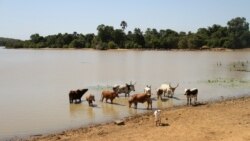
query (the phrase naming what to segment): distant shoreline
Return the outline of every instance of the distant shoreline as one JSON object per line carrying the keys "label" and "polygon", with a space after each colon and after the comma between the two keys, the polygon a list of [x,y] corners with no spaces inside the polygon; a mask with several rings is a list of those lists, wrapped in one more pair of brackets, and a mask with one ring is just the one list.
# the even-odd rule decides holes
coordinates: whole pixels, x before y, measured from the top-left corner
{"label": "distant shoreline", "polygon": [[88,50],[105,51],[130,51],[128,50],[137,51],[214,51],[218,52],[222,51],[220,52],[229,51],[250,51],[250,48],[233,49],[223,48],[208,48],[202,49],[204,48],[198,49],[148,49],[144,48],[140,49],[125,49],[121,48],[113,49],[102,50],[91,48],[78,48],[80,49],[76,48],[7,48],[3,46],[0,47],[3,47],[5,49],[27,50]]}

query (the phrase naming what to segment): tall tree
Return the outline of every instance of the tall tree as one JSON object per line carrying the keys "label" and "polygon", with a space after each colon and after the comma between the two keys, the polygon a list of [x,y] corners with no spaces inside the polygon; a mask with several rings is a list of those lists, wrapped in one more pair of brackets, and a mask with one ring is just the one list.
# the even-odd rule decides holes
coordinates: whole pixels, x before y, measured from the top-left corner
{"label": "tall tree", "polygon": [[243,36],[247,35],[249,31],[249,24],[244,17],[237,17],[227,22],[228,26],[229,37],[232,42],[233,40],[233,44],[232,47],[235,48],[241,48],[245,46],[246,44],[244,43],[248,42],[249,39],[247,38],[243,38]]}
{"label": "tall tree", "polygon": [[102,24],[97,27],[98,33],[97,37],[103,42],[109,43],[108,42],[114,39],[112,39],[112,34],[114,31],[114,30],[113,26],[107,26]]}
{"label": "tall tree", "polygon": [[113,36],[113,41],[122,48],[124,45],[126,37],[125,33],[120,29],[116,29],[113,31],[112,38]]}
{"label": "tall tree", "polygon": [[30,37],[30,38],[33,43],[37,43],[42,41],[43,39],[43,37],[36,33],[37,34],[32,34]]}
{"label": "tall tree", "polygon": [[125,21],[121,21],[120,25],[123,31],[124,31],[127,26],[127,22]]}
{"label": "tall tree", "polygon": [[137,47],[141,47],[139,48],[144,47],[145,43],[145,39],[144,38],[143,33],[139,28],[135,28],[134,31],[133,35],[133,39],[134,43],[135,43],[140,46]]}

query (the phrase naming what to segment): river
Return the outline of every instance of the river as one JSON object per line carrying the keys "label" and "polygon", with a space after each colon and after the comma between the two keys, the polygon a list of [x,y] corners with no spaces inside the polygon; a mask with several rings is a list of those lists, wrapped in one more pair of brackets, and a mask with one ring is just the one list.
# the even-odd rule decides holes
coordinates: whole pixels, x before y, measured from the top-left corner
{"label": "river", "polygon": [[[0,46],[0,140],[16,137],[24,137],[30,135],[43,134],[56,132],[68,129],[100,123],[122,118],[140,113],[146,112],[146,104],[139,104],[137,110],[128,108],[128,99],[122,95],[118,98],[114,100],[115,105],[99,102],[102,89],[107,89],[116,84],[135,83],[135,91],[130,94],[142,92],[146,85],[151,85],[153,94],[153,109],[164,108],[187,103],[184,94],[184,88],[199,88],[198,101],[205,101],[230,97],[235,97],[245,95],[250,95],[250,51],[238,50],[240,51],[227,51],[221,52],[217,51],[149,51],[121,50],[99,51],[95,50],[43,49],[38,50],[30,49],[5,49]],[[89,107],[84,96],[82,104],[69,104],[68,94],[70,90],[89,88],[88,92],[96,96],[96,107]],[[174,86],[178,84],[174,97],[162,102],[156,99],[155,90],[163,83],[170,83]]]}

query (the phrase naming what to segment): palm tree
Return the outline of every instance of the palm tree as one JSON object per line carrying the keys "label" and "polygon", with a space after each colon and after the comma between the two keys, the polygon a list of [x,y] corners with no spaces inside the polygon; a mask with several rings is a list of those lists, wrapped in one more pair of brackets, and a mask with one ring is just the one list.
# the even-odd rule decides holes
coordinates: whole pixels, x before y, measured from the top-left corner
{"label": "palm tree", "polygon": [[126,21],[121,21],[120,25],[123,31],[124,31],[127,26],[127,25]]}

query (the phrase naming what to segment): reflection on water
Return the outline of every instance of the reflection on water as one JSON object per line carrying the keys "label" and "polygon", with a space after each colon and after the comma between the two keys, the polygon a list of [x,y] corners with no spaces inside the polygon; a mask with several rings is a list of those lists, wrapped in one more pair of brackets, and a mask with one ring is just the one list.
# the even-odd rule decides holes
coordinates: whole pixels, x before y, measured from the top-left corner
{"label": "reflection on water", "polygon": [[109,115],[113,117],[118,118],[119,114],[116,108],[114,108],[116,107],[111,104],[107,103],[102,103],[101,105],[102,109],[102,113],[105,115]]}
{"label": "reflection on water", "polygon": [[161,100],[156,101],[157,105],[156,107],[160,109],[164,108],[173,107],[173,99],[169,98],[170,99],[163,98],[162,102]]}
{"label": "reflection on water", "polygon": [[88,107],[82,104],[69,104],[70,114],[73,118],[76,117],[77,117],[81,116],[86,115],[86,111],[90,111],[88,110],[93,108],[88,108]]}
{"label": "reflection on water", "polygon": [[[199,88],[198,101],[210,100],[222,97],[229,97],[250,94],[250,82],[249,67],[250,57],[249,52],[240,52],[242,51],[228,52],[166,51],[106,51],[84,50],[15,50],[13,49],[9,50],[0,48],[0,117],[0,139],[13,136],[29,135],[61,130],[69,128],[89,125],[121,118],[141,113],[146,112],[147,104],[138,103],[138,109],[128,108],[128,98],[124,98],[124,94],[114,100],[114,104],[107,103],[99,101],[101,97],[101,91],[105,89],[110,89],[115,84],[124,84],[131,81],[136,82],[135,91],[130,94],[141,93],[146,85],[152,85],[153,109],[169,107],[186,103],[186,98],[184,95],[184,88]],[[96,100],[93,107],[89,107],[84,94],[82,104],[69,104],[68,94],[70,90],[89,88],[88,92],[94,95]],[[156,95],[156,89],[163,83],[170,83],[174,85],[180,83],[175,92],[174,98],[167,98],[163,101],[157,100]]]}

